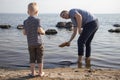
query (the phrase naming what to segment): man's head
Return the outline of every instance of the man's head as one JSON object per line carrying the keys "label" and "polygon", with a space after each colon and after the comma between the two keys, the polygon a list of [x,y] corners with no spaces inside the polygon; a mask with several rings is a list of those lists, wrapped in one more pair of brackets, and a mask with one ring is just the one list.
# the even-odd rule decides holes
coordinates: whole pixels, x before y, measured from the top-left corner
{"label": "man's head", "polygon": [[38,15],[38,6],[36,2],[33,2],[29,4],[28,7],[28,14],[32,16]]}
{"label": "man's head", "polygon": [[67,10],[63,10],[60,14],[61,17],[65,19],[69,19],[70,17],[69,16],[69,12]]}

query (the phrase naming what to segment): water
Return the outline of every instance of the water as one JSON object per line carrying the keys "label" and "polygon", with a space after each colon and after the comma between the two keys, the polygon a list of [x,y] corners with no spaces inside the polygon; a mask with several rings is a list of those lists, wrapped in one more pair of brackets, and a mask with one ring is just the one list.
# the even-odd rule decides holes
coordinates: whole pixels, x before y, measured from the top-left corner
{"label": "water", "polygon": [[[23,24],[23,22],[28,16],[24,14],[0,14],[0,24],[10,24],[12,27],[9,29],[0,29],[0,67],[19,68],[28,68],[29,66],[29,57],[27,47],[27,43],[26,36],[23,35],[21,30],[16,29],[17,25],[19,24]],[[78,67],[76,66],[77,56],[77,42],[78,34],[72,42],[71,46],[70,47],[60,48],[57,46],[61,43],[65,41],[69,40],[70,36],[72,33],[73,32],[63,29],[59,29],[54,26],[60,21],[66,21],[62,19],[61,19],[58,14],[41,14],[39,16],[41,20],[41,24],[45,30],[50,29],[56,29],[58,32],[58,34],[54,35],[48,35],[42,36],[43,38],[45,48],[44,55],[44,68],[66,67],[68,66],[73,67]],[[120,14],[96,14],[97,18],[98,17],[100,24],[99,30],[97,32],[93,40],[92,45],[92,57],[91,55],[92,61],[92,67],[108,68],[119,69],[120,69],[120,33],[109,33],[108,30],[115,27],[111,26],[116,23],[120,24]],[[84,65],[84,60],[83,63]]]}

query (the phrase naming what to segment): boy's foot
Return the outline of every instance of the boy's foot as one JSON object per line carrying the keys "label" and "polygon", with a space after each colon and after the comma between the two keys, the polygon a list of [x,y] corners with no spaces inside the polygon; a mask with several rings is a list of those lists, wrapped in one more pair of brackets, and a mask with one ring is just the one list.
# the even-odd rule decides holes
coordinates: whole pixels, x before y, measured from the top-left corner
{"label": "boy's foot", "polygon": [[28,74],[28,76],[32,78],[36,76],[33,74]]}
{"label": "boy's foot", "polygon": [[45,73],[43,72],[37,75],[41,76],[39,77],[43,77]]}

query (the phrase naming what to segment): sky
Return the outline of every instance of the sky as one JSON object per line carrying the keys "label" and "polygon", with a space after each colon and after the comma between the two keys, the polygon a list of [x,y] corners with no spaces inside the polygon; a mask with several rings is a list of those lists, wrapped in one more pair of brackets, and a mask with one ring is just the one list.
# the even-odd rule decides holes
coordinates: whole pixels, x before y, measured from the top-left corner
{"label": "sky", "polygon": [[39,13],[59,13],[63,10],[69,10],[73,8],[78,8],[86,10],[92,13],[104,13],[102,14],[107,13],[120,13],[120,0],[0,0],[0,13],[27,13],[27,5],[31,2],[37,2],[39,6]]}

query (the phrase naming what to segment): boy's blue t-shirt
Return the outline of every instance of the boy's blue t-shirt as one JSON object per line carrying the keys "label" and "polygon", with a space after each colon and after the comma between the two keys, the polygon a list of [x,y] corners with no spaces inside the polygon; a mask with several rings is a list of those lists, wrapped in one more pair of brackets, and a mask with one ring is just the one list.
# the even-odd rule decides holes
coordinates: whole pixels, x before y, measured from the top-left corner
{"label": "boy's blue t-shirt", "polygon": [[24,28],[26,32],[28,45],[31,46],[29,45],[33,45],[33,46],[42,44],[42,40],[40,35],[38,33],[38,28],[41,27],[40,23],[40,19],[32,16],[29,16],[24,22]]}
{"label": "boy's blue t-shirt", "polygon": [[69,13],[72,23],[75,25],[73,26],[77,26],[77,23],[75,17],[76,12],[77,13],[81,14],[82,18],[82,26],[83,26],[88,23],[92,21],[96,20],[96,17],[90,13],[84,10],[78,9],[71,9],[69,12]]}

